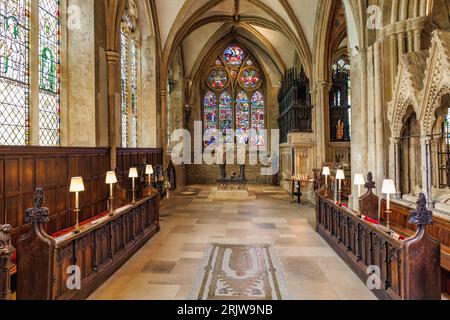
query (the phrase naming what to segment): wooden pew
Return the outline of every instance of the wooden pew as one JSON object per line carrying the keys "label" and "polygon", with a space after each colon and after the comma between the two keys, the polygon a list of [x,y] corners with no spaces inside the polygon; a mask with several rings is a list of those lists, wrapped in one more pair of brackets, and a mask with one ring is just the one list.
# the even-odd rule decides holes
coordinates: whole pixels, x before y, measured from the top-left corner
{"label": "wooden pew", "polygon": [[[50,214],[48,209],[44,207],[44,194],[42,189],[36,189],[33,208],[26,211],[26,221],[32,225],[32,229],[19,240],[18,261],[18,284],[17,299],[32,300],[54,300],[85,299],[93,292],[119,268],[155,234],[159,231],[159,196],[155,194],[138,200],[134,205],[127,205],[116,210],[111,216],[109,211],[99,215],[82,223],[80,233],[74,234],[72,229],[64,230],[51,236],[46,233],[44,226]],[[79,270],[80,289],[72,286]]]}
{"label": "wooden pew", "polygon": [[[425,222],[420,221],[417,233],[410,238],[403,241],[388,233],[384,227],[375,223],[372,219],[361,217],[348,208],[339,206],[333,201],[318,193],[317,198],[316,215],[317,231],[364,282],[368,279],[368,271],[370,266],[377,266],[381,273],[382,288],[373,290],[374,294],[380,299],[409,300],[441,300],[440,275],[440,247],[439,242],[431,238],[427,232]],[[414,213],[413,216],[431,216],[431,212],[426,210],[426,199]]]}
{"label": "wooden pew", "polygon": [[[433,224],[427,226],[427,230],[430,235],[441,242],[441,256],[442,278],[442,289],[444,293],[450,294],[450,221],[441,216],[433,215]],[[391,209],[390,222],[393,229],[398,233],[407,237],[412,235],[416,232],[417,227],[409,222],[409,213],[412,207],[395,201],[391,203]],[[386,207],[386,199],[381,201],[380,213],[381,221],[384,222],[386,221],[385,211]]]}

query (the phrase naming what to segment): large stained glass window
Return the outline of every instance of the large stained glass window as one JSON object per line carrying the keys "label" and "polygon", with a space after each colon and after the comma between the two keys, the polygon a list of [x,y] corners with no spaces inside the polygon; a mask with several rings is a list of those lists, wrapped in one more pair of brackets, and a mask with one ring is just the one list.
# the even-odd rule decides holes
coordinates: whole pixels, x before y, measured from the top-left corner
{"label": "large stained glass window", "polygon": [[237,143],[247,143],[248,139],[248,130],[250,127],[249,122],[250,124],[249,113],[249,102],[247,94],[243,91],[237,95],[236,102],[236,108],[235,106],[236,114],[236,133]]}
{"label": "large stained glass window", "polygon": [[60,5],[59,0],[39,0],[39,22],[40,26],[39,37],[39,60],[40,64],[39,69],[39,142],[42,146],[60,146],[60,46]]}
{"label": "large stained glass window", "polygon": [[138,143],[137,140],[137,131],[138,123],[137,125],[138,105],[138,47],[136,39],[132,39],[130,45],[130,50],[131,66],[130,70],[131,76],[131,124],[130,128],[131,132],[131,147],[136,148]]}
{"label": "large stained glass window", "polygon": [[122,129],[121,131],[122,143],[122,147],[128,147],[128,95],[128,82],[129,84],[128,77],[128,34],[122,29],[121,36],[121,125]]}
{"label": "large stained glass window", "polygon": [[[249,143],[249,137],[250,129],[255,129],[259,134],[265,127],[265,109],[264,94],[262,89],[263,81],[261,70],[255,62],[256,60],[241,46],[236,44],[232,44],[225,49],[222,54],[214,60],[205,78],[205,87],[206,87],[203,106],[204,108],[204,130],[217,129],[222,133],[224,142],[234,142],[225,139],[227,130],[236,130],[236,142],[241,143]],[[254,145],[262,145],[264,142],[261,134],[251,140]]]}
{"label": "large stained glass window", "polygon": [[0,145],[25,145],[29,143],[29,11],[29,4],[28,0],[0,0]]}
{"label": "large stained glass window", "polygon": [[264,145],[264,136],[261,131],[264,127],[265,119],[265,105],[263,96],[260,91],[256,91],[252,96],[251,105],[251,117],[252,129],[258,134],[252,137],[252,145]]}
{"label": "large stained glass window", "polygon": [[219,130],[222,134],[222,139],[227,142],[232,142],[229,140],[225,140],[227,135],[227,131],[233,129],[233,115],[232,102],[231,95],[227,92],[223,92],[220,98],[219,107]]}
{"label": "large stained glass window", "polygon": [[121,37],[121,101],[121,127],[122,147],[128,147],[137,148],[138,142],[139,86],[138,82],[139,58],[139,44],[137,30],[137,10],[133,1],[129,1],[124,15],[122,20]]}

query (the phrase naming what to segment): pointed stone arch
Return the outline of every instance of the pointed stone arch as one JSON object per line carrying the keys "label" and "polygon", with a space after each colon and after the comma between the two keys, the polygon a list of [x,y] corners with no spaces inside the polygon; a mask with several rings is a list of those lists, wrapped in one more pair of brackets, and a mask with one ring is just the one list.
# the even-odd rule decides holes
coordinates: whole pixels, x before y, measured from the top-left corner
{"label": "pointed stone arch", "polygon": [[392,136],[395,138],[399,138],[403,127],[403,123],[408,111],[410,105],[418,116],[420,112],[421,91],[423,86],[422,80],[425,69],[428,52],[419,52],[409,54],[403,56],[399,65],[399,69],[395,85],[394,96],[394,100],[391,102],[389,110],[389,120]]}
{"label": "pointed stone arch", "polygon": [[423,97],[420,110],[419,116],[422,127],[422,135],[430,135],[433,133],[433,129],[436,119],[435,112],[440,106],[442,98],[446,95],[450,94],[450,32],[447,32],[438,30],[433,33],[432,44],[427,62],[426,70],[424,80],[425,86],[422,93]]}

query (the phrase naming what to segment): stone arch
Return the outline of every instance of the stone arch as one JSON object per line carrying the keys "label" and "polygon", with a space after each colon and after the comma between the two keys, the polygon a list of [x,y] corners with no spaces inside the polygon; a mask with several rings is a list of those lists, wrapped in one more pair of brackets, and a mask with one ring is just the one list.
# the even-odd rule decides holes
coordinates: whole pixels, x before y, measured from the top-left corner
{"label": "stone arch", "polygon": [[420,92],[423,85],[421,81],[425,66],[426,56],[425,52],[404,55],[399,66],[399,70],[395,84],[394,99],[391,103],[389,120],[392,137],[399,138],[403,127],[403,123],[409,108],[411,105],[416,115],[420,115]]}
{"label": "stone arch", "polygon": [[423,98],[421,106],[420,120],[422,127],[422,135],[431,135],[433,132],[433,128],[436,120],[435,113],[440,106],[440,102],[444,96],[450,94],[450,32],[440,31],[435,31],[433,34],[432,45],[427,63],[427,70],[424,79],[425,87],[423,91]]}

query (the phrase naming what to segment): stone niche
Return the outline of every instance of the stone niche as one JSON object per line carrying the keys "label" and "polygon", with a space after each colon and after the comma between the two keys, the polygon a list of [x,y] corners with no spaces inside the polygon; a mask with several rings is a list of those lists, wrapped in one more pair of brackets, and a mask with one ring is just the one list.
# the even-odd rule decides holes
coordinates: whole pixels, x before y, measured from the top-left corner
{"label": "stone niche", "polygon": [[293,189],[293,183],[285,180],[300,174],[304,181],[302,183],[301,190],[305,199],[314,200],[313,191],[313,183],[307,181],[314,178],[313,173],[313,169],[315,168],[316,150],[316,145],[313,133],[290,133],[288,136],[288,141],[280,146],[280,152],[281,156],[280,163],[280,170],[281,184],[288,192],[292,193]]}

